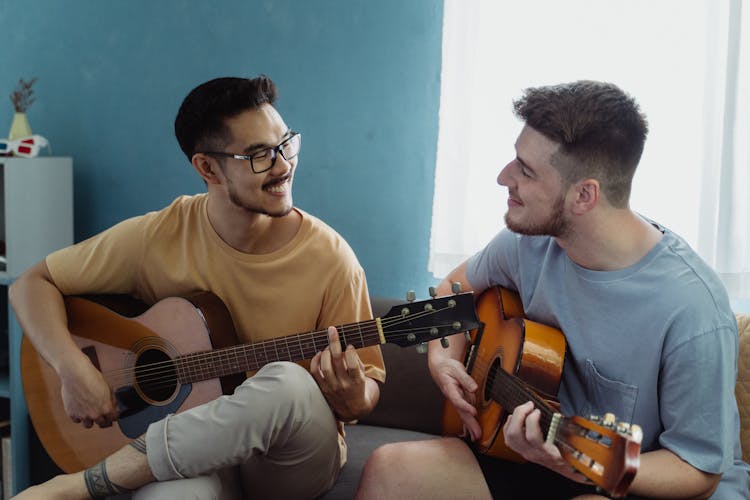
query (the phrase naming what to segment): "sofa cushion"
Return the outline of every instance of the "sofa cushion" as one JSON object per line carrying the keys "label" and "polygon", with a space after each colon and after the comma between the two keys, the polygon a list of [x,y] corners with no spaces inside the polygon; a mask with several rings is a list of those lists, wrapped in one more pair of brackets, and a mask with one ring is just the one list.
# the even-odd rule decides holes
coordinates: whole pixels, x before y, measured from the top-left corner
{"label": "sofa cushion", "polygon": [[381,445],[393,442],[412,441],[436,438],[435,435],[400,429],[379,427],[360,424],[346,425],[346,440],[348,445],[347,462],[341,471],[334,487],[320,498],[324,500],[350,500],[354,498],[364,464],[372,452]]}

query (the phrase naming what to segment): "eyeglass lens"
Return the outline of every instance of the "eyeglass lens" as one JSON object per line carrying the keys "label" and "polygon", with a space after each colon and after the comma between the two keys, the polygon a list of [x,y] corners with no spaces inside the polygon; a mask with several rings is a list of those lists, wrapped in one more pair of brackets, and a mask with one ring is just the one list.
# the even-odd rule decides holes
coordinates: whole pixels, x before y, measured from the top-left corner
{"label": "eyeglass lens", "polygon": [[277,152],[281,154],[287,161],[296,157],[299,152],[301,145],[301,138],[300,134],[295,134],[274,148],[270,148],[258,153],[252,157],[252,167],[255,172],[258,173],[268,170],[275,164]]}

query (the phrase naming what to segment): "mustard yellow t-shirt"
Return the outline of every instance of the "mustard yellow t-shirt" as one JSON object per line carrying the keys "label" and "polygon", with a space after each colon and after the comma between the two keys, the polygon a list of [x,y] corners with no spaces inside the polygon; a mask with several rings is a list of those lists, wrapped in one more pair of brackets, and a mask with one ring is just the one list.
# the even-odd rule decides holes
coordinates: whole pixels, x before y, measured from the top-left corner
{"label": "mustard yellow t-shirt", "polygon": [[[179,197],[164,209],[126,220],[91,238],[48,255],[45,261],[56,284],[64,295],[99,293],[131,294],[149,304],[171,296],[181,296],[200,291],[211,291],[226,304],[241,342],[247,343],[371,319],[372,315],[364,271],[346,241],[322,221],[298,209],[303,218],[299,231],[289,243],[274,253],[258,255],[240,252],[227,245],[212,228],[207,215],[207,194]],[[358,349],[367,375],[381,382],[386,378],[380,346]]]}

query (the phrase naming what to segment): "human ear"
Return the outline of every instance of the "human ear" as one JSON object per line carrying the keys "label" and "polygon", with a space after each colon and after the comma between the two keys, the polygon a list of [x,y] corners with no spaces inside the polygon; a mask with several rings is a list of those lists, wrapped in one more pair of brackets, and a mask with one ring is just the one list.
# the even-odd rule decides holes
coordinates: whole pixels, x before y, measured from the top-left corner
{"label": "human ear", "polygon": [[192,156],[191,162],[194,168],[207,184],[218,184],[219,180],[216,174],[216,170],[218,167],[214,159],[202,153],[197,153]]}
{"label": "human ear", "polygon": [[585,213],[593,209],[598,204],[601,194],[599,181],[595,179],[585,179],[575,184],[575,200],[573,206],[574,213],[579,214]]}

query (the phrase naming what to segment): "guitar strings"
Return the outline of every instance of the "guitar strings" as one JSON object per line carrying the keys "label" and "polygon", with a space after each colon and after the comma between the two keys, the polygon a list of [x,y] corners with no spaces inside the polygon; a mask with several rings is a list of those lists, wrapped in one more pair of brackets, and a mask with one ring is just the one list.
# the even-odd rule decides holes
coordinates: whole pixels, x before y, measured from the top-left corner
{"label": "guitar strings", "polygon": [[[136,377],[140,387],[150,390],[156,390],[174,385],[179,381],[186,383],[208,379],[245,371],[251,371],[259,366],[251,366],[246,369],[233,368],[238,366],[236,356],[231,356],[225,353],[222,357],[217,357],[210,366],[196,368],[189,373],[180,372],[179,367],[180,363],[176,360],[159,363],[159,368],[150,367],[142,372],[138,367],[128,370],[131,374],[124,374],[126,380],[131,381],[133,373]],[[279,356],[277,361],[292,360],[283,356]],[[409,334],[402,334],[390,337],[404,337]],[[257,364],[262,365],[273,360],[268,360]],[[212,376],[204,376],[207,371]],[[419,330],[406,330],[413,333]],[[380,338],[377,334],[371,338]],[[424,333],[430,329],[422,329]],[[193,380],[188,376],[193,374]]]}
{"label": "guitar strings", "polygon": [[[180,366],[191,362],[200,361],[200,354],[187,355],[185,360],[182,356],[176,360],[171,360],[150,365],[138,366],[122,370],[119,378],[131,381],[134,374],[141,386],[150,390],[156,390],[162,387],[173,385],[181,378],[185,379],[190,375],[199,376],[208,369],[217,373],[210,377],[203,377],[198,380],[245,371],[239,368],[236,348],[228,348],[220,356],[212,355],[213,361],[210,366],[198,366],[190,372],[180,371]],[[363,331],[361,335],[362,341],[366,337],[379,340],[379,335]],[[264,348],[262,355],[263,363],[257,362],[256,365],[261,365],[269,362],[268,355]],[[258,349],[245,349],[244,355],[245,359],[243,366],[250,364],[248,358],[248,351],[257,351]],[[315,351],[310,350],[307,355],[303,353],[302,359],[306,359],[309,354],[314,355]],[[280,360],[287,360],[276,351],[276,357]],[[390,336],[393,337],[403,337],[404,333]],[[253,369],[259,366],[249,366],[247,370]],[[323,341],[327,340],[327,336],[320,336]],[[111,381],[116,377],[108,376]],[[420,332],[417,330],[406,330],[413,332]],[[428,330],[422,328],[423,332]]]}
{"label": "guitar strings", "polygon": [[[504,395],[511,399],[512,408],[531,400],[540,411],[540,425],[544,433],[548,432],[556,412],[543,398],[536,393],[531,386],[517,376],[499,368],[496,372],[488,374],[486,381],[493,396]],[[572,454],[579,451],[566,440],[559,435],[579,435],[606,447],[606,446],[586,429],[568,418],[563,417],[556,433],[553,437],[553,443],[560,448],[564,448]],[[607,466],[589,456],[589,464],[580,458],[576,459],[582,466],[598,475],[602,475]],[[503,409],[505,417],[498,421],[493,422],[493,430],[504,423],[507,418],[508,411],[505,406],[496,401]],[[489,364],[484,361],[479,362],[480,373],[483,373]],[[497,377],[494,373],[499,374],[500,378],[503,378],[505,383],[498,383]],[[605,435],[595,430],[595,434],[605,438]]]}
{"label": "guitar strings", "polygon": [[[111,371],[104,374],[108,381],[116,385],[120,383],[132,383],[135,377],[142,387],[145,383],[150,391],[174,385],[180,378],[180,367],[193,363],[197,370],[182,372],[182,376],[199,374],[201,370],[208,368],[225,372],[216,374],[210,378],[243,371],[236,362],[238,353],[244,355],[245,361],[244,366],[248,364],[248,354],[252,354],[256,366],[251,365],[247,370],[256,369],[269,361],[268,346],[272,345],[274,353],[279,360],[287,360],[279,354],[279,343],[287,344],[283,348],[291,360],[290,338],[295,350],[299,347],[303,359],[314,356],[319,340],[321,345],[328,345],[327,329],[295,335],[266,340],[251,344],[244,344],[207,352],[191,353],[167,360],[138,366],[133,366]],[[380,333],[374,320],[338,326],[340,338],[344,343],[358,337],[363,346],[380,344]],[[411,314],[380,319],[383,330],[391,330],[394,326],[451,308],[447,308],[426,310]],[[415,329],[387,332],[390,339],[405,338],[411,333],[415,334],[429,332],[432,327],[423,327]],[[234,358],[235,365],[226,366],[225,361]],[[259,353],[263,362],[257,361]],[[308,350],[302,344],[303,338]],[[308,343],[312,340],[312,350]],[[441,327],[452,326],[452,323]],[[202,361],[206,366],[200,366]]]}
{"label": "guitar strings", "polygon": [[[273,339],[268,339],[250,344],[245,344],[209,351],[184,354],[172,359],[146,365],[137,368],[149,367],[172,366],[177,361],[188,359],[192,361],[200,361],[201,356],[207,358],[218,357],[223,354],[232,354],[237,350],[241,351],[250,350],[267,352],[269,343],[278,354],[277,344],[286,339],[287,346],[289,338],[296,338],[298,345],[302,337],[309,337],[315,347],[319,343],[328,346],[327,329]],[[362,330],[358,326],[358,332],[363,333],[360,335],[362,342],[366,336],[368,341],[379,340],[378,327]],[[421,315],[412,315],[405,318],[396,318],[381,322],[384,328],[390,328],[394,324],[410,320]],[[108,372],[110,374],[132,372],[136,367],[126,367],[121,369]],[[350,328],[359,324],[341,325],[337,328],[345,333],[340,333],[340,337],[346,337],[345,331],[348,326]],[[363,323],[371,323],[376,326],[374,319]],[[313,355],[317,351],[313,349]]]}

